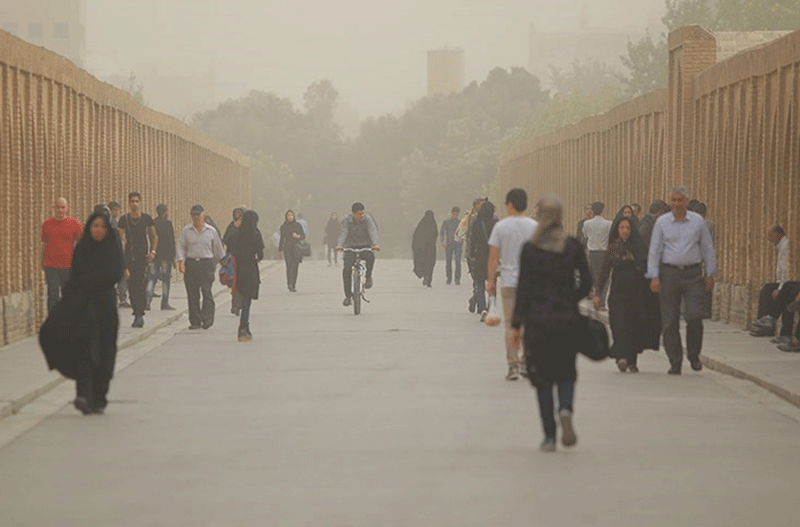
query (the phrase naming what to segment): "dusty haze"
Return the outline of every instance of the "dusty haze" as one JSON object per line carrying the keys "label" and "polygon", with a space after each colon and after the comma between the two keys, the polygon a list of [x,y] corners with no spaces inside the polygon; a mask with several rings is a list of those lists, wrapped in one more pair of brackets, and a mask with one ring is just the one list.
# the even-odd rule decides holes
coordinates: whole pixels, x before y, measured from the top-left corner
{"label": "dusty haze", "polygon": [[139,63],[181,63],[197,70],[214,69],[216,77],[215,96],[218,102],[257,89],[275,92],[299,102],[307,85],[321,78],[330,78],[345,100],[358,111],[361,117],[402,110],[408,102],[426,94],[426,50],[448,46],[461,46],[466,51],[466,81],[481,80],[492,67],[526,66],[528,58],[529,24],[534,23],[540,32],[577,30],[583,21],[588,26],[640,31],[662,15],[664,0],[531,0],[452,0],[391,2],[363,0],[314,1],[293,3],[257,0],[143,0],[133,3],[122,0],[87,0],[87,66],[97,75],[129,72]]}

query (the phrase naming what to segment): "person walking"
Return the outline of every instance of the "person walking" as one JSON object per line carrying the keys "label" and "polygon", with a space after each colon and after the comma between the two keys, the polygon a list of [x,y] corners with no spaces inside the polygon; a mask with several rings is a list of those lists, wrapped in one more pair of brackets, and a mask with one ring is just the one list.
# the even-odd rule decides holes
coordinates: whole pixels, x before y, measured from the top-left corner
{"label": "person walking", "polygon": [[[459,225],[458,234],[464,238],[464,252],[466,259],[469,273],[471,276],[474,262],[472,255],[473,253],[471,246],[474,225],[475,225],[479,211],[488,198],[481,198],[479,197],[474,199],[472,209],[465,214],[465,217]],[[473,278],[473,290],[468,303],[468,309],[470,313],[475,313],[478,301],[478,294]]]}
{"label": "person walking", "polygon": [[124,249],[126,268],[125,276],[127,280],[129,296],[134,318],[132,327],[141,329],[144,325],[144,316],[146,304],[147,267],[154,259],[157,253],[158,237],[152,217],[145,213],[141,212],[141,193],[134,191],[128,195],[130,212],[119,220],[118,228]]}
{"label": "person walking", "polygon": [[168,206],[162,203],[156,207],[157,217],[153,220],[158,238],[159,249],[154,259],[149,265],[149,278],[146,293],[146,310],[150,309],[155,290],[156,282],[160,279],[162,283],[161,302],[160,310],[172,310],[176,309],[169,304],[172,270],[175,266],[176,251],[175,246],[174,226],[168,216]]}
{"label": "person walking", "polygon": [[264,248],[263,237],[257,226],[259,217],[256,212],[252,210],[243,211],[240,227],[228,238],[228,246],[230,253],[236,260],[236,283],[235,288],[241,297],[241,305],[240,320],[237,337],[239,342],[245,342],[253,340],[249,322],[252,301],[258,299],[260,284],[260,276],[259,263],[264,257]]}
{"label": "person walking", "polygon": [[[593,277],[598,275],[603,262],[608,244],[608,239],[611,228],[612,222],[602,217],[605,205],[599,201],[592,204],[593,218],[586,221],[583,227],[583,232],[586,239],[586,248],[588,252],[588,259],[592,272]],[[600,309],[605,309],[607,289],[607,284],[606,289],[600,290],[601,302]]]}
{"label": "person walking", "polygon": [[53,209],[54,213],[52,217],[42,223],[41,230],[42,254],[42,267],[44,271],[47,290],[47,303],[48,311],[52,310],[61,297],[62,291],[69,278],[74,247],[81,238],[83,231],[80,221],[68,215],[68,204],[66,198],[60,197],[54,201]]}
{"label": "person walking", "polygon": [[412,239],[412,247],[414,267],[413,272],[417,277],[422,279],[423,286],[431,287],[433,272],[436,262],[436,244],[438,233],[436,221],[432,210],[427,210],[415,229]]}
{"label": "person walking", "polygon": [[[244,207],[238,207],[233,209],[232,214],[232,221],[227,227],[222,239],[226,252],[230,253],[229,241],[232,235],[236,233],[240,227],[245,209]],[[231,313],[236,316],[240,316],[242,305],[242,298],[237,288],[233,288],[231,292],[232,297],[231,302]]]}
{"label": "person walking", "polygon": [[612,226],[609,244],[594,290],[593,302],[595,309],[599,309],[601,302],[599,292],[611,278],[610,291],[608,299],[609,319],[613,337],[613,345],[610,351],[610,356],[616,359],[617,368],[622,372],[638,373],[637,361],[639,353],[646,348],[658,350],[660,342],[660,314],[651,310],[653,303],[648,301],[651,294],[645,276],[647,260],[647,250],[637,229],[636,215],[629,217],[620,214]]}
{"label": "person walking", "polygon": [[658,217],[669,210],[668,205],[662,200],[655,200],[650,206],[648,214],[644,216],[639,223],[637,228],[641,237],[645,247],[649,248],[653,228]]}
{"label": "person walking", "polygon": [[64,288],[64,298],[55,307],[43,325],[39,335],[41,345],[51,369],[57,369],[66,376],[76,380],[76,395],[74,406],[84,414],[103,413],[108,403],[107,394],[114,371],[119,323],[115,287],[122,277],[125,267],[119,238],[110,221],[110,212],[104,207],[103,211],[94,212],[87,221],[83,234],[74,251],[69,279]]}
{"label": "person walking", "polygon": [[544,433],[541,449],[549,453],[556,449],[556,425],[554,412],[553,387],[557,386],[558,390],[562,445],[570,447],[578,443],[572,420],[575,383],[577,378],[576,363],[577,349],[582,346],[578,302],[589,293],[592,283],[591,275],[585,253],[577,239],[568,236],[562,224],[563,204],[557,196],[546,196],[539,201],[539,223],[530,241],[523,246],[520,264],[520,272],[512,323],[512,341],[518,346],[522,340],[521,329],[524,325],[524,347],[529,379],[537,394]]}
{"label": "person walking", "polygon": [[520,346],[512,341],[511,322],[513,315],[519,273],[520,257],[523,245],[531,239],[538,224],[535,220],[524,215],[527,205],[527,194],[523,189],[515,188],[508,192],[506,198],[507,217],[497,222],[492,231],[489,241],[489,256],[486,288],[489,295],[497,295],[497,272],[499,268],[502,287],[500,289],[505,321],[505,343],[508,368],[506,380],[511,381],[517,380],[523,370],[519,354]]}
{"label": "person walking", "polygon": [[495,207],[493,203],[487,200],[480,205],[477,217],[471,229],[470,252],[470,257],[472,261],[471,268],[477,311],[481,314],[480,321],[484,321],[487,315],[487,303],[485,291],[485,286],[488,274],[489,240],[493,229],[497,221],[494,216],[495,212]]}
{"label": "person walking", "polygon": [[583,232],[583,227],[586,221],[592,219],[594,215],[592,209],[592,204],[587,204],[584,208],[584,217],[578,221],[577,228],[576,237],[581,244],[585,248],[586,246],[586,238]]}
{"label": "person walking", "polygon": [[451,210],[451,216],[442,223],[440,231],[441,244],[445,248],[446,268],[446,284],[451,285],[453,277],[453,260],[455,260],[455,284],[460,286],[461,274],[461,263],[463,243],[457,235],[458,228],[460,223],[460,207],[454,206]]}
{"label": "person walking", "polygon": [[687,188],[683,186],[674,186],[670,194],[672,211],[661,216],[655,224],[649,249],[647,278],[651,280],[650,289],[660,295],[660,301],[663,341],[671,365],[668,374],[680,375],[683,358],[683,350],[679,329],[681,300],[685,307],[687,357],[693,370],[699,371],[703,368],[700,359],[703,335],[702,302],[703,291],[712,289],[717,269],[715,253],[709,230],[703,218],[699,214],[686,210],[689,201]]}
{"label": "person walking", "polygon": [[[122,215],[122,209],[120,203],[116,201],[112,201],[107,204],[111,214],[111,225],[117,234],[119,239],[119,227],[118,229],[119,220]],[[128,298],[127,291],[127,280],[123,274],[123,277],[117,285],[116,289],[118,296],[118,307],[130,308],[131,306],[127,299]]]}
{"label": "person walking", "polygon": [[336,212],[332,212],[326,226],[324,243],[326,247],[328,266],[334,265],[338,265],[338,252],[335,250],[338,239],[340,228],[340,221],[338,220],[338,216]]}
{"label": "person walking", "polygon": [[[195,204],[190,211],[192,223],[185,226],[179,236],[177,248],[178,267],[180,272],[184,273],[184,281],[187,293],[190,329],[208,329],[213,325],[215,314],[215,303],[212,288],[214,282],[216,265],[224,256],[221,240],[216,230],[205,222],[203,205]],[[202,294],[202,308],[200,301]]]}
{"label": "person walking", "polygon": [[298,274],[299,264],[302,263],[303,257],[300,252],[299,241],[305,239],[305,231],[300,223],[295,220],[294,212],[290,209],[285,214],[285,220],[280,229],[279,253],[282,253],[286,266],[287,284],[289,292],[296,292],[296,285]]}

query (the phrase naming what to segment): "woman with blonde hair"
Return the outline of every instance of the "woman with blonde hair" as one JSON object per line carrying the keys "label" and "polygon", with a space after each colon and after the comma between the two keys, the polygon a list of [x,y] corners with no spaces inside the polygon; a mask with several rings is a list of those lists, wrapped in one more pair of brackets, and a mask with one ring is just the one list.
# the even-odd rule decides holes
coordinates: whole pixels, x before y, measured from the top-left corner
{"label": "woman with blonde hair", "polygon": [[[576,445],[577,439],[572,423],[574,388],[576,377],[576,351],[581,345],[580,317],[577,303],[588,294],[593,283],[585,253],[579,241],[566,233],[562,224],[563,204],[557,196],[545,196],[538,202],[539,224],[530,241],[523,246],[520,264],[520,273],[513,319],[511,338],[517,346],[523,340],[520,330],[524,325],[524,347],[529,379],[537,393],[545,436],[541,446],[542,451],[555,451],[556,437],[556,425],[554,413],[553,386],[558,386],[559,406],[559,419],[562,429],[562,444],[568,447]],[[576,271],[579,278],[576,284]]]}

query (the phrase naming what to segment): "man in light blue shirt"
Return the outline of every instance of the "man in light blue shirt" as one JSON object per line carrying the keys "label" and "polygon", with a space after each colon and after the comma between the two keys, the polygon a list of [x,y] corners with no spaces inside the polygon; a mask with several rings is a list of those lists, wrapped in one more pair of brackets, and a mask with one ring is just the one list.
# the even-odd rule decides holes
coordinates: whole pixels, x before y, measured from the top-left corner
{"label": "man in light blue shirt", "polygon": [[672,211],[659,217],[654,226],[650,243],[646,278],[651,279],[651,290],[660,294],[661,317],[664,346],[671,364],[669,374],[680,375],[683,356],[683,350],[679,330],[681,300],[685,303],[687,328],[686,346],[688,359],[693,370],[698,371],[702,369],[700,358],[703,334],[702,309],[703,291],[712,289],[717,269],[712,239],[705,220],[699,214],[686,210],[689,202],[687,189],[683,186],[675,186],[671,192]]}

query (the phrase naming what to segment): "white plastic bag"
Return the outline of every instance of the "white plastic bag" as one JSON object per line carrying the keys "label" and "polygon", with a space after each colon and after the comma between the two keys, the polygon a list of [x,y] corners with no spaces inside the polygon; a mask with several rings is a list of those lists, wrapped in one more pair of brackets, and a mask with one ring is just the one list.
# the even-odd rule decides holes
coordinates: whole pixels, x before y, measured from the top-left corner
{"label": "white plastic bag", "polygon": [[484,321],[486,325],[491,327],[500,325],[502,319],[498,309],[496,295],[490,295],[488,299],[488,311]]}

